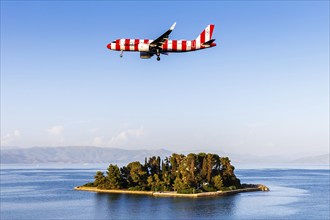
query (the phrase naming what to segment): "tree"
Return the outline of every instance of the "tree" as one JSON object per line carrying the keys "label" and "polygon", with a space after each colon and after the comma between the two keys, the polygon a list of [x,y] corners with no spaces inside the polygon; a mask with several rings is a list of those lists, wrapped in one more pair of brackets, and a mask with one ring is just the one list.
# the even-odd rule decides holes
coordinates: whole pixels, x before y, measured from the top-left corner
{"label": "tree", "polygon": [[169,161],[170,159],[171,169],[171,176],[172,180],[176,180],[174,179],[176,178],[178,174],[177,170],[178,172],[178,164],[176,158],[178,155],[174,153],[173,153],[171,157],[170,155]]}
{"label": "tree", "polygon": [[196,188],[199,189],[201,188],[203,183],[206,182],[206,175],[207,171],[206,168],[206,164],[205,162],[205,167],[203,162],[205,159],[206,154],[204,153],[198,153],[196,157],[196,161],[195,168],[196,168],[195,172]]}
{"label": "tree", "polygon": [[184,185],[188,187],[189,188],[194,188],[196,187],[195,170],[195,154],[189,154],[188,156],[184,157],[183,158],[179,166],[179,169],[182,181],[183,181]]}
{"label": "tree", "polygon": [[110,164],[108,168],[107,175],[108,183],[106,188],[113,189],[117,189],[122,188],[122,180],[120,171],[117,165],[114,165]]}
{"label": "tree", "polygon": [[156,160],[156,174],[160,175],[161,173],[161,158],[158,156]]}
{"label": "tree", "polygon": [[213,154],[207,154],[206,158],[207,162],[207,166],[206,164],[207,170],[207,182],[210,183],[211,181],[211,179],[212,169],[214,165]]}
{"label": "tree", "polygon": [[236,188],[237,188],[241,187],[240,180],[236,178],[235,174],[234,173],[234,166],[232,166],[228,157],[224,157],[220,159],[221,165],[221,174],[223,181],[223,185],[227,187],[232,186],[236,186]]}
{"label": "tree", "polygon": [[158,175],[159,174],[154,174],[153,176],[149,176],[147,180],[148,184],[148,185],[152,191],[158,191],[162,189],[163,187],[163,183],[160,179]]}
{"label": "tree", "polygon": [[175,190],[180,193],[193,193],[195,190],[212,191],[220,190],[224,187],[229,187],[234,186],[237,188],[241,187],[240,180],[234,175],[234,166],[231,165],[228,157],[221,158],[216,154],[210,154],[203,153],[195,154],[191,153],[186,156],[181,154],[174,154],[170,157],[166,157],[163,161],[158,157],[145,158],[145,162],[142,166],[140,162],[132,162],[125,166],[119,169],[117,165],[110,164],[107,170],[107,176],[105,177],[103,173],[99,171],[95,174],[93,185],[99,188],[117,189],[119,188],[139,190]]}
{"label": "tree", "polygon": [[98,171],[97,171],[95,176],[94,177],[95,180],[94,181],[93,185],[97,187],[97,188],[101,188],[101,189],[105,187],[106,182],[106,178],[103,173],[104,172]]}
{"label": "tree", "polygon": [[121,186],[124,188],[128,188],[129,186],[129,182],[128,178],[129,180],[130,171],[126,166],[122,166],[124,167],[120,168],[121,182]]}
{"label": "tree", "polygon": [[149,188],[153,191],[154,189],[154,180],[152,176],[148,176],[147,180],[147,184]]}
{"label": "tree", "polygon": [[221,175],[216,175],[218,176],[214,176],[212,179],[213,184],[214,186],[217,190],[221,190],[223,186],[223,184],[222,180]]}
{"label": "tree", "polygon": [[207,182],[207,177],[206,179],[208,170],[207,164],[207,160],[206,155],[203,159],[201,174],[201,181],[204,182],[202,183]]}
{"label": "tree", "polygon": [[152,176],[155,174],[158,174],[159,175],[161,171],[161,167],[160,166],[161,160],[159,156],[158,157],[152,156],[154,157],[149,158],[148,163],[147,161],[148,174]]}
{"label": "tree", "polygon": [[138,162],[132,162],[127,165],[127,167],[129,171],[129,175],[128,179],[129,187],[134,187],[138,186],[141,188],[139,189],[144,189],[147,185],[147,179],[148,177],[147,172],[143,167],[140,162],[136,161]]}
{"label": "tree", "polygon": [[216,154],[213,154],[213,158],[214,164],[212,171],[212,176],[220,175],[220,171],[221,167],[220,157]]}
{"label": "tree", "polygon": [[195,183],[195,173],[196,169],[195,165],[196,163],[196,155],[192,153],[187,155],[188,161],[187,161],[190,167],[189,166],[190,177],[191,179],[189,180],[193,183]]}
{"label": "tree", "polygon": [[182,190],[183,188],[184,190],[184,184],[180,177],[178,175],[174,181],[173,186],[173,190],[178,191]]}
{"label": "tree", "polygon": [[163,182],[163,188],[164,192],[166,190],[171,190],[172,188],[171,173],[171,169],[169,161],[169,159],[167,156],[164,161],[162,163],[162,178],[161,178]]}

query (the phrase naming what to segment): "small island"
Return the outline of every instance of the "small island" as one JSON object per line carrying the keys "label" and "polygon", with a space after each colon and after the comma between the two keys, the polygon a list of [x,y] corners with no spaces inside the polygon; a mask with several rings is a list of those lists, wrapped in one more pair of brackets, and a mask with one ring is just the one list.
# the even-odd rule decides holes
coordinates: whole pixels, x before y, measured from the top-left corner
{"label": "small island", "polygon": [[129,163],[128,165],[120,168],[116,165],[110,164],[105,175],[102,171],[97,171],[93,181],[82,186],[75,187],[75,190],[79,190],[106,193],[142,194],[156,196],[190,197],[194,198],[198,197],[228,195],[241,192],[262,191],[270,191],[266,186],[259,184],[241,184],[240,180],[234,175],[234,166],[232,166],[228,157],[221,157],[216,154],[204,153],[195,154],[191,153],[186,156],[182,154],[177,154],[173,153],[171,157],[167,157],[163,160],[159,157],[154,156],[146,159],[144,165],[137,161]]}

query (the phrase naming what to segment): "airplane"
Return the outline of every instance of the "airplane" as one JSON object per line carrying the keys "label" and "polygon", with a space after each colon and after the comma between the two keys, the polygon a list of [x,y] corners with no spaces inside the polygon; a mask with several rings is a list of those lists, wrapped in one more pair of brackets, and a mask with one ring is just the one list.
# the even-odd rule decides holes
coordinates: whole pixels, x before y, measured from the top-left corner
{"label": "airplane", "polygon": [[167,55],[174,52],[189,52],[209,48],[216,46],[215,39],[212,39],[212,36],[214,28],[213,24],[208,25],[202,32],[195,40],[169,40],[169,35],[173,30],[176,24],[176,21],[165,33],[160,36],[155,40],[143,39],[118,39],[113,41],[107,45],[108,50],[121,51],[120,57],[123,57],[123,52],[125,51],[140,52],[140,59],[149,59],[156,54],[158,62],[160,59],[160,54]]}

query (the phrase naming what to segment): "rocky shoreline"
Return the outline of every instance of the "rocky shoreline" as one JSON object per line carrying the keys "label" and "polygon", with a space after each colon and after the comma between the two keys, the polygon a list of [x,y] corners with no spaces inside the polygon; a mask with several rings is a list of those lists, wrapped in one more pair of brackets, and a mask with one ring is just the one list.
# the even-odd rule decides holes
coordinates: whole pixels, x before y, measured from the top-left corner
{"label": "rocky shoreline", "polygon": [[160,197],[176,197],[195,198],[206,197],[223,196],[246,192],[263,191],[269,191],[269,188],[261,184],[247,184],[244,188],[240,189],[225,191],[208,192],[189,194],[181,194],[174,191],[157,192],[151,191],[138,191],[123,189],[116,189],[118,190],[110,189],[112,190],[106,189],[98,189],[97,187],[93,187],[79,186],[75,187],[74,190],[85,191],[95,192],[100,193],[108,193],[125,194],[146,195]]}

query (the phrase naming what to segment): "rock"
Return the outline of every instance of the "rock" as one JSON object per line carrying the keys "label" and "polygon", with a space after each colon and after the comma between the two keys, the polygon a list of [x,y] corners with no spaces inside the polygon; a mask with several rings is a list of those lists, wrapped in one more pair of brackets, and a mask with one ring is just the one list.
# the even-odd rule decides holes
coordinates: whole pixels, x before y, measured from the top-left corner
{"label": "rock", "polygon": [[260,184],[259,183],[258,188],[262,191],[269,191],[269,188],[267,186]]}

